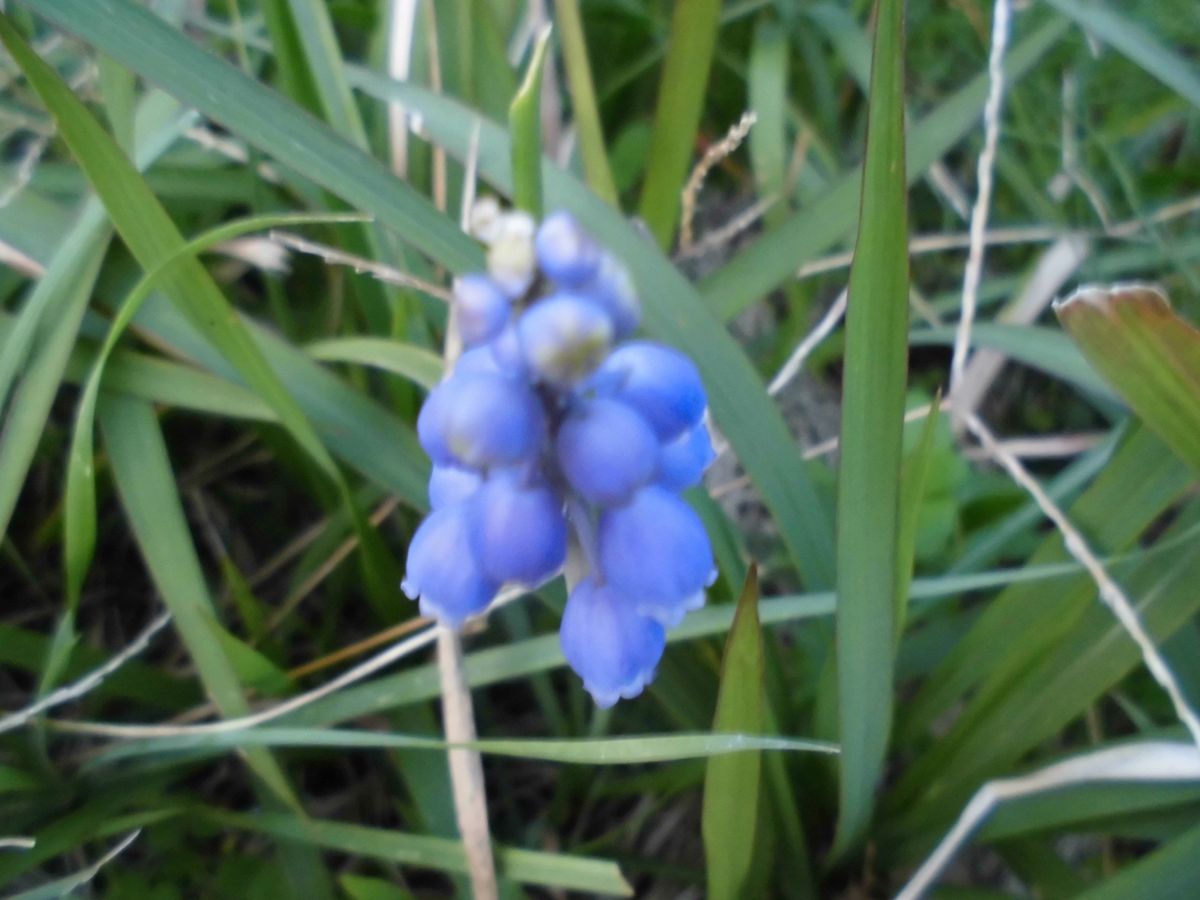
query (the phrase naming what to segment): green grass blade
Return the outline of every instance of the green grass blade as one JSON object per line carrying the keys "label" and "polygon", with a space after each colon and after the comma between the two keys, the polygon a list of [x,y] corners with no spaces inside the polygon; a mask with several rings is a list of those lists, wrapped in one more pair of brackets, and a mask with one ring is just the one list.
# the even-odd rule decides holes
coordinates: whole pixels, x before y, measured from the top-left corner
{"label": "green grass blade", "polygon": [[774,197],[777,201],[771,215],[777,221],[787,211],[787,199],[784,195],[788,151],[786,125],[788,97],[787,88],[789,46],[786,31],[773,21],[764,18],[757,25],[749,60],[748,81],[750,108],[757,119],[747,138],[760,198]]}
{"label": "green grass blade", "polygon": [[308,70],[326,120],[340,134],[345,136],[355,145],[364,149],[368,147],[366,133],[346,77],[341,54],[327,5],[319,0],[288,0],[288,5]]}
{"label": "green grass blade", "polygon": [[[60,383],[90,296],[92,284],[111,235],[103,206],[94,199],[87,202],[55,251],[47,251],[54,245],[47,240],[30,249],[46,271],[20,311],[0,350],[0,408],[19,372],[23,380],[0,439],[0,535],[5,533]],[[181,117],[177,103],[156,92],[141,104],[138,117],[139,133],[145,135],[138,146],[137,164],[144,169],[163,154],[185,129],[190,114]],[[41,346],[35,358],[25,364],[41,329]]]}
{"label": "green grass blade", "polygon": [[513,182],[512,200],[515,206],[530,213],[536,219],[541,219],[543,202],[541,165],[542,149],[541,120],[541,101],[543,74],[551,33],[550,27],[545,27],[537,38],[524,79],[512,101],[509,111],[509,124],[512,147]]}
{"label": "green grass blade", "polygon": [[144,302],[172,267],[191,259],[220,243],[249,233],[290,225],[346,221],[350,216],[334,214],[284,214],[253,217],[217,227],[184,244],[145,275],[121,303],[95,360],[78,405],[67,465],[64,511],[64,554],[66,589],[68,610],[76,608],[94,549],[96,529],[96,509],[93,459],[95,408],[106,365],[114,348]]}
{"label": "green grass blade", "polygon": [[1092,35],[1111,46],[1196,107],[1200,107],[1200,73],[1186,58],[1165,45],[1135,18],[1106,3],[1092,0],[1049,0],[1049,4]]}
{"label": "green grass blade", "polygon": [[[130,523],[158,591],[173,616],[176,627],[213,702],[224,716],[236,716],[248,713],[248,707],[230,661],[213,636],[207,619],[213,614],[212,602],[187,527],[162,435],[152,409],[140,401],[108,395],[100,406],[100,418],[116,484]],[[246,757],[251,767],[280,799],[294,806],[297,802],[280,768],[266,750],[250,750]]]}
{"label": "green grass blade", "polygon": [[430,390],[440,382],[445,369],[441,357],[426,349],[382,338],[349,337],[328,339],[308,344],[305,349],[314,359],[326,362],[361,364],[392,373],[413,382],[426,390]]}
{"label": "green grass blade", "polygon": [[[105,204],[118,231],[146,271],[151,271],[172,257],[185,243],[169,216],[118,147],[54,71],[36,56],[6,19],[0,17],[0,38],[20,65],[59,125],[60,132]],[[335,465],[294,402],[233,315],[226,300],[209,275],[193,258],[163,272],[162,281],[165,292],[186,309],[196,325],[221,349],[260,396],[273,407],[296,440],[330,476],[337,478]]]}
{"label": "green grass blade", "polygon": [[[603,766],[643,765],[693,759],[752,756],[764,751],[836,753],[838,748],[825,742],[760,735],[754,732],[653,735],[580,739],[482,739],[463,745],[487,755],[537,760],[570,765]],[[204,733],[131,741],[118,746],[88,762],[88,767],[102,767],[123,760],[177,753],[199,758],[248,747],[330,747],[348,749],[408,749],[443,751],[452,746],[440,738],[372,731],[273,727],[258,727],[250,730]]]}
{"label": "green grass blade", "polygon": [[639,207],[639,214],[662,248],[669,249],[678,222],[682,191],[691,161],[704,103],[720,19],[720,0],[675,0],[668,49],[660,81],[648,161]]}
{"label": "green grass blade", "polygon": [[405,240],[455,272],[480,267],[481,250],[425,198],[390,173],[385,166],[294,105],[181,34],[145,8],[127,0],[26,0],[26,5],[62,29],[76,35],[300,173],[360,209],[369,210]]}
{"label": "green grass blade", "polygon": [[859,234],[849,284],[838,497],[837,585],[838,589],[837,642],[839,733],[843,748],[840,783],[841,810],[833,854],[844,854],[860,841],[869,823],[886,750],[892,714],[892,667],[896,638],[894,619],[898,592],[899,489],[907,357],[908,278],[906,186],[904,176],[904,20],[901,0],[882,0],[878,5]]}
{"label": "green grass blade", "polygon": [[1125,900],[1132,897],[1185,899],[1193,896],[1200,881],[1200,825],[1197,825],[1152,853],[1140,859],[1100,885],[1077,895],[1078,900]]}
{"label": "green grass blade", "polygon": [[[303,820],[293,816],[273,814],[243,814],[199,809],[197,814],[225,828],[254,832],[350,854],[378,858],[416,867],[459,873],[468,872],[465,854],[460,841],[323,820]],[[584,892],[591,895],[632,896],[632,890],[622,877],[615,863],[562,854],[496,847],[496,860],[500,874],[516,882]]]}
{"label": "green grass blade", "polygon": [[1194,469],[1200,470],[1200,331],[1173,311],[1166,296],[1151,287],[1115,287],[1110,290],[1096,287],[1084,288],[1054,306],[1057,316],[1094,367],[1117,389],[1142,420]]}
{"label": "green grass blade", "polygon": [[[715,900],[729,900],[752,895],[753,874],[756,852],[762,853],[758,827],[762,817],[762,759],[760,753],[747,753],[736,756],[710,758],[707,765],[703,799],[702,825],[707,869],[707,893]],[[725,646],[713,733],[734,732],[760,733],[765,726],[764,660],[762,635],[757,613],[758,597],[757,569],[752,566],[748,573]]]}
{"label": "green grass blade", "polygon": [[577,0],[555,0],[556,22],[561,45],[568,86],[586,180],[589,186],[595,194],[615,207],[619,206],[619,197],[609,163],[594,87],[591,68]]}
{"label": "green grass blade", "polygon": [[[189,256],[160,275],[164,293],[182,308],[192,322],[236,368],[240,376],[277,414],[282,425],[329,479],[350,512],[358,535],[369,597],[382,617],[395,616],[399,570],[358,508],[338,467],[301,409],[272,368],[205,268]],[[107,208],[114,225],[145,271],[151,271],[171,258],[186,244],[167,212],[119,148],[67,86],[22,40],[6,19],[0,18],[0,36],[58,122],[60,132]]]}

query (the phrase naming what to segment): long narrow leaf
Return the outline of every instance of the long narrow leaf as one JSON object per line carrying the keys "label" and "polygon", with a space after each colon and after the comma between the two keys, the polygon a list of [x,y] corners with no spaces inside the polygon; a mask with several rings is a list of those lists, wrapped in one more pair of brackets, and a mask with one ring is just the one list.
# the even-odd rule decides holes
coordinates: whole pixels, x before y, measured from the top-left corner
{"label": "long narrow leaf", "polygon": [[859,234],[849,284],[838,497],[837,645],[839,733],[844,750],[840,771],[841,812],[833,853],[845,853],[860,840],[868,824],[887,747],[892,711],[892,667],[898,587],[899,493],[907,354],[908,275],[906,186],[904,178],[904,21],[902,0],[882,0],[878,5]]}

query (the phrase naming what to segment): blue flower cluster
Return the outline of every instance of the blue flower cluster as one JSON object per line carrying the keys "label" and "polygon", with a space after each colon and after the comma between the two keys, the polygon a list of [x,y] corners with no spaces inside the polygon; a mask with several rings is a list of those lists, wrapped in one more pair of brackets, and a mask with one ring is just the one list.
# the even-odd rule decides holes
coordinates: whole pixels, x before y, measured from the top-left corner
{"label": "blue flower cluster", "polygon": [[665,631],[704,603],[705,589],[716,576],[709,539],[699,517],[677,494],[698,483],[715,454],[704,419],[707,399],[696,367],[686,356],[664,345],[630,338],[640,321],[640,305],[627,272],[565,212],[553,213],[538,226],[526,214],[493,210],[477,234],[489,244],[488,273],[463,276],[455,283],[453,313],[465,348],[451,375],[431,392],[418,417],[418,439],[435,464],[428,489],[432,511],[418,529],[409,547],[404,590],[427,614],[453,626],[486,608],[504,584],[536,587],[563,569],[573,540],[581,564],[560,625],[564,656],[601,707],[638,694],[652,677],[665,647]]}

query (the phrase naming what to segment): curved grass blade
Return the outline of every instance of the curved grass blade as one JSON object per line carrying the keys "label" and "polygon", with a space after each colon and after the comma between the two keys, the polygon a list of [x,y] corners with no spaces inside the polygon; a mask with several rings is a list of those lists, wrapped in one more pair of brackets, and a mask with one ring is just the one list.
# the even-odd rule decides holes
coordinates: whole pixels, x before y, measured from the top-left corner
{"label": "curved grass blade", "polygon": [[[5,533],[71,353],[90,295],[92,286],[111,234],[103,206],[93,198],[85,203],[79,217],[53,254],[37,257],[47,269],[13,323],[0,353],[0,407],[17,373],[22,371],[22,380],[0,439],[0,535]],[[174,101],[157,92],[147,97],[139,109],[139,133],[146,135],[139,143],[137,164],[144,168],[161,156],[185,129],[192,114],[181,115]],[[27,363],[26,358],[40,328],[44,334],[37,356]]]}
{"label": "curved grass blade", "polygon": [[893,662],[896,643],[896,611],[899,594],[899,510],[908,324],[907,190],[904,175],[904,13],[902,0],[879,0],[877,15],[859,232],[850,276],[846,334],[840,464],[838,480],[837,585],[838,600],[836,641],[840,740],[843,746],[840,773],[840,815],[832,855],[841,857],[860,841],[870,821],[891,727]]}
{"label": "curved grass blade", "polygon": [[[351,515],[359,539],[368,593],[382,617],[396,614],[398,576],[396,565],[358,507],[340,470],[303,412],[275,372],[206,269],[189,256],[160,275],[163,292],[179,305],[192,322],[236,368],[240,376],[278,414],[281,424],[335,487],[339,497]],[[0,16],[0,38],[13,55],[57,121],[61,134],[103,201],[118,232],[146,272],[169,260],[185,243],[173,220],[116,144],[64,82],[25,43],[7,20]]]}
{"label": "curved grass blade", "polygon": [[352,363],[370,366],[403,377],[428,390],[437,385],[443,377],[444,367],[441,357],[423,348],[386,339],[365,337],[349,337],[322,340],[308,344],[305,349],[312,358],[325,362]]}
{"label": "curved grass blade", "polygon": [[96,528],[96,509],[94,471],[94,422],[96,402],[110,355],[141,306],[172,268],[195,257],[218,244],[249,233],[292,225],[357,221],[362,217],[343,214],[294,214],[286,213],[248,218],[217,227],[182,245],[144,275],[121,303],[95,360],[79,401],[67,464],[64,518],[64,558],[68,609],[74,611],[78,603],[84,579],[94,551]]}

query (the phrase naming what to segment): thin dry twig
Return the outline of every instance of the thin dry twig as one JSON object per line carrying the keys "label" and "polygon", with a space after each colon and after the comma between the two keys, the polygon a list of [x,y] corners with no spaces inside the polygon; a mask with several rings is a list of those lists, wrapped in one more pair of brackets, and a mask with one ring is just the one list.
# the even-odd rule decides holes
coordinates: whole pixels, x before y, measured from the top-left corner
{"label": "thin dry twig", "polygon": [[679,241],[681,250],[685,251],[692,245],[694,236],[693,227],[697,197],[707,176],[713,167],[737,150],[756,121],[756,115],[748,110],[721,140],[709,147],[691,173],[682,191],[681,224]]}
{"label": "thin dry twig", "polygon": [[[59,731],[122,738],[146,738],[202,734],[225,733],[255,727],[285,716],[364,679],[419,650],[432,644],[437,640],[437,626],[431,624],[421,632],[391,647],[315,689],[247,716],[192,725],[124,724],[85,721],[47,720],[47,725]],[[525,590],[513,589],[501,594],[481,616],[485,616],[524,595]]]}
{"label": "thin dry twig", "polygon": [[1066,549],[1085,569],[1096,584],[1102,601],[1108,606],[1125,630],[1138,646],[1148,670],[1170,698],[1178,718],[1186,726],[1198,748],[1200,748],[1200,718],[1190,707],[1173,673],[1159,652],[1153,640],[1146,631],[1133,605],[1062,510],[1015,456],[1005,450],[982,421],[975,414],[955,412],[981,444],[1018,484],[1026,490],[1062,535]]}
{"label": "thin dry twig", "polygon": [[[984,233],[983,242],[987,246],[1033,243],[1046,243],[1062,239],[1131,239],[1151,226],[1162,224],[1200,211],[1200,196],[1193,196],[1167,205],[1146,216],[1132,218],[1115,224],[1107,229],[1085,229],[1065,230],[1052,226],[1017,226],[992,229]],[[971,237],[969,233],[918,235],[909,242],[909,255],[917,255],[964,249],[970,247]],[[798,268],[795,277],[801,279],[849,267],[853,258],[852,250],[816,259]]]}
{"label": "thin dry twig", "polygon": [[24,275],[33,278],[41,278],[45,273],[45,266],[9,244],[0,240],[0,263],[8,266]]}
{"label": "thin dry twig", "polygon": [[[351,534],[299,585],[288,596],[267,622],[266,629],[269,633],[278,627],[312,591],[316,589],[358,546],[359,539],[357,534]],[[397,495],[388,498],[373,511],[369,519],[372,526],[377,526],[394,511],[401,501]]]}
{"label": "thin dry twig", "polygon": [[37,843],[35,838],[26,836],[5,836],[0,838],[0,849],[33,849]]}
{"label": "thin dry twig", "polygon": [[457,820],[467,858],[473,896],[478,900],[494,900],[499,896],[491,843],[485,785],[480,752],[461,746],[474,742],[477,738],[469,685],[466,679],[461,640],[457,632],[439,624],[435,629],[437,633],[437,651],[445,740],[454,747],[447,751]]}
{"label": "thin dry twig", "polygon": [[990,814],[1003,802],[1081,784],[1111,782],[1168,782],[1200,779],[1200,755],[1192,745],[1164,742],[1147,742],[1105,749],[1055,763],[1022,776],[988,781],[977,791],[954,825],[897,896],[896,900],[917,900],[929,890],[956,853]]}
{"label": "thin dry twig", "polygon": [[104,664],[77,681],[61,688],[23,709],[0,718],[0,734],[20,727],[47,710],[79,698],[94,690],[110,675],[129,661],[146,650],[153,639],[171,620],[170,611],[164,611],[152,621],[130,644]]}
{"label": "thin dry twig", "polygon": [[983,151],[978,162],[977,196],[972,212],[969,230],[971,237],[964,277],[961,317],[955,339],[951,368],[950,393],[956,393],[962,380],[970,347],[971,336],[983,266],[984,240],[992,195],[994,164],[999,140],[1001,105],[1004,87],[1003,62],[1008,40],[1011,18],[1010,0],[995,0],[991,47],[989,57],[989,90],[984,109],[985,138]]}
{"label": "thin dry twig", "polygon": [[[418,0],[391,0],[388,30],[387,69],[389,77],[397,81],[408,81],[410,75]],[[401,179],[407,178],[408,160],[408,128],[406,111],[402,104],[394,100],[388,106],[388,129],[392,170]]]}
{"label": "thin dry twig", "polygon": [[38,134],[28,142],[20,159],[17,164],[12,182],[0,193],[0,209],[7,207],[24,189],[30,182],[34,174],[37,164],[41,159],[49,143],[50,134]]}
{"label": "thin dry twig", "polygon": [[795,349],[770,382],[767,389],[769,395],[776,396],[794,379],[811,353],[828,337],[841,321],[846,312],[848,304],[848,289],[843,289],[817,324]]}
{"label": "thin dry twig", "polygon": [[329,264],[349,267],[359,274],[364,274],[388,284],[415,289],[444,302],[451,302],[452,294],[441,286],[377,262],[347,253],[336,248],[308,240],[298,235],[286,231],[272,230],[269,234],[270,239],[294,251],[317,256]]}

